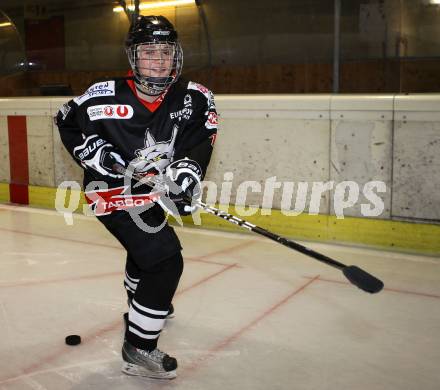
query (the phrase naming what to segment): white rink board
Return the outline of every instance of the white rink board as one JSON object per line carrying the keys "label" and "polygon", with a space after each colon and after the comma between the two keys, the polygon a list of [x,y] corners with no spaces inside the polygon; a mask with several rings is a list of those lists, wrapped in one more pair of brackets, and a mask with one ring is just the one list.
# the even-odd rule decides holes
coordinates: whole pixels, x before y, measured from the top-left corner
{"label": "white rink board", "polygon": [[[440,94],[398,96],[390,95],[220,95],[215,98],[220,116],[220,127],[215,150],[206,178],[217,183],[219,195],[224,172],[233,172],[232,199],[234,204],[238,184],[246,180],[254,180],[264,188],[265,179],[276,176],[277,181],[309,182],[309,188],[313,181],[355,181],[362,187],[365,182],[378,179],[386,183],[387,193],[381,195],[386,207],[380,218],[402,218],[409,221],[426,219],[440,221],[439,191],[440,121]],[[30,172],[30,183],[38,186],[56,185],[65,180],[82,181],[80,167],[73,162],[61,144],[57,130],[52,120],[58,109],[69,98],[16,98],[0,99],[0,142],[5,150],[2,156],[6,165],[0,170],[0,180],[7,183],[9,174],[7,167],[8,149],[6,115],[26,115],[29,123],[42,122],[29,130]],[[245,204],[266,205],[264,194],[248,192]],[[326,192],[321,201],[321,214],[332,213],[331,194]],[[356,206],[345,210],[345,215],[360,216],[359,205],[362,201],[362,196]],[[276,189],[272,208],[280,208],[282,189]],[[40,157],[44,145],[53,143],[53,150]],[[52,143],[47,137],[50,132],[48,126],[52,127]],[[409,162],[404,167],[402,161]]]}
{"label": "white rink board", "polygon": [[67,151],[62,143],[58,130],[55,127],[53,132],[54,154],[54,163],[55,167],[54,174],[56,186],[65,181],[76,181],[82,185],[83,179],[83,170],[73,159]]}
{"label": "white rink board", "polygon": [[9,151],[9,141],[8,130],[7,117],[0,114],[0,151],[1,149],[0,158],[0,182],[8,182],[10,177]]}
{"label": "white rink board", "polygon": [[440,221],[440,99],[438,94],[418,94],[405,96],[397,96],[395,100],[394,168],[393,183],[393,197],[392,216],[407,218],[418,218],[422,219]]}
{"label": "white rink board", "polygon": [[[288,120],[278,119],[226,119],[222,120],[216,150],[209,173],[205,179],[221,184],[225,172],[230,172],[234,174],[231,202],[236,204],[237,186],[246,181],[255,181],[261,185],[261,193],[248,193],[245,204],[262,205],[266,179],[276,176],[277,182],[300,182],[327,181],[329,176],[328,167],[329,152],[328,121],[318,120],[308,120],[302,121],[298,119]],[[272,208],[280,209],[281,195],[281,189],[274,191],[274,200]],[[321,208],[322,213],[328,213],[328,197],[322,199]],[[246,131],[236,131],[245,127]]]}
{"label": "white rink board", "polygon": [[440,122],[397,121],[395,125],[395,145],[393,186],[394,190],[392,215],[407,218],[420,218],[440,221]]}
{"label": "white rink board", "polygon": [[393,99],[385,95],[361,96],[332,96],[331,107],[331,157],[330,172],[331,180],[335,181],[335,185],[344,181],[355,181],[359,186],[360,191],[359,200],[354,207],[344,209],[344,216],[362,217],[361,208],[362,203],[369,204],[362,191],[366,183],[372,181],[381,181],[386,184],[387,192],[380,195],[384,203],[384,210],[379,218],[390,219],[391,197],[392,149]]}
{"label": "white rink board", "polygon": [[55,168],[54,159],[53,124],[52,118],[45,116],[28,116],[27,119],[28,157],[29,177],[29,184],[38,186],[53,187],[55,186],[54,177],[54,172]]}

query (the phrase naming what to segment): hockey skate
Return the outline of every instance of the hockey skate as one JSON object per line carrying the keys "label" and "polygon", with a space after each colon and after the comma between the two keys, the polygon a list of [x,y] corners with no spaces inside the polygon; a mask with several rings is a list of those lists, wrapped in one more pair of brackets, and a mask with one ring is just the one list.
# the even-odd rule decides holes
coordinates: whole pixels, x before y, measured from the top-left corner
{"label": "hockey skate", "polygon": [[150,352],[136,348],[126,341],[125,340],[122,349],[122,356],[124,361],[122,367],[122,372],[129,375],[140,376],[158,379],[173,379],[177,376],[176,372],[177,366],[177,362],[175,358],[171,357],[158,349],[157,348]]}

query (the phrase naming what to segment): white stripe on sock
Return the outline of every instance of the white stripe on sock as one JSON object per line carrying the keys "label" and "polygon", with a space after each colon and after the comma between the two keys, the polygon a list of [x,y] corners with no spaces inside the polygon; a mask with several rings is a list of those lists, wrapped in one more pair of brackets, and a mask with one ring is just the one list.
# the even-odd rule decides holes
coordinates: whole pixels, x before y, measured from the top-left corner
{"label": "white stripe on sock", "polygon": [[143,315],[138,312],[131,306],[129,310],[129,321],[135,324],[145,331],[159,331],[163,329],[165,321],[165,319],[156,319]]}
{"label": "white stripe on sock", "polygon": [[129,331],[133,333],[142,338],[147,339],[155,339],[159,337],[159,333],[158,335],[147,335],[140,332],[134,328],[129,326]]}
{"label": "white stripe on sock", "polygon": [[130,279],[125,278],[125,283],[129,286],[130,286],[131,289],[136,290],[137,286],[138,285],[134,283],[129,280]]}
{"label": "white stripe on sock", "polygon": [[125,272],[126,277],[131,281],[137,284],[138,283],[140,279],[136,279],[129,276],[127,272]]}
{"label": "white stripe on sock", "polygon": [[141,305],[138,303],[133,299],[132,304],[138,308],[139,309],[147,313],[155,315],[161,315],[165,316],[168,314],[168,310],[162,311],[150,309]]}

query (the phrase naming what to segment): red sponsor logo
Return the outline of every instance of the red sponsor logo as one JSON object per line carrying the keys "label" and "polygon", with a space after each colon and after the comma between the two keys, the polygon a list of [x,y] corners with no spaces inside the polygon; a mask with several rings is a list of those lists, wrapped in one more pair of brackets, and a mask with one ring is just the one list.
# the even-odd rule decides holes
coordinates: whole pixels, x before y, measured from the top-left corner
{"label": "red sponsor logo", "polygon": [[207,122],[212,126],[217,126],[218,124],[218,115],[214,112],[210,112],[208,116]]}
{"label": "red sponsor logo", "polygon": [[110,106],[106,106],[104,109],[104,114],[107,116],[111,117],[113,115],[114,111],[112,107]]}
{"label": "red sponsor logo", "polygon": [[105,215],[117,210],[125,210],[130,208],[148,205],[158,200],[163,193],[138,194],[134,195],[130,194],[124,194],[129,187],[125,186],[123,187],[119,187],[106,190],[86,192],[85,196],[88,203],[96,215]]}
{"label": "red sponsor logo", "polygon": [[209,91],[209,89],[200,84],[196,83],[195,84],[195,85],[199,91],[200,90],[202,93],[207,94]]}
{"label": "red sponsor logo", "polygon": [[119,117],[124,117],[128,115],[129,111],[128,107],[126,106],[117,106],[116,112]]}

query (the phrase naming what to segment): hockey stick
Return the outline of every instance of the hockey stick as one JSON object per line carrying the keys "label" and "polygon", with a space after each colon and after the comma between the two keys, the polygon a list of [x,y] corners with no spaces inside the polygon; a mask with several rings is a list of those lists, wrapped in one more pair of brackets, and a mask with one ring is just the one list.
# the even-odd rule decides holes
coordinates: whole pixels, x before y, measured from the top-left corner
{"label": "hockey stick", "polygon": [[[189,204],[193,204],[211,214],[268,238],[291,249],[295,250],[326,264],[342,271],[348,281],[362,290],[371,293],[375,293],[379,292],[383,289],[384,285],[382,281],[358,267],[353,265],[345,265],[331,258],[286,238],[278,235],[265,229],[250,223],[231,214],[208,205],[200,201],[193,201],[190,197],[182,196],[183,200]],[[148,186],[157,188],[158,186],[163,188],[163,182],[157,180],[156,176],[144,177],[129,172],[133,178],[139,182]],[[115,164],[112,169],[121,174],[126,174],[126,169],[119,164]]]}

